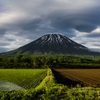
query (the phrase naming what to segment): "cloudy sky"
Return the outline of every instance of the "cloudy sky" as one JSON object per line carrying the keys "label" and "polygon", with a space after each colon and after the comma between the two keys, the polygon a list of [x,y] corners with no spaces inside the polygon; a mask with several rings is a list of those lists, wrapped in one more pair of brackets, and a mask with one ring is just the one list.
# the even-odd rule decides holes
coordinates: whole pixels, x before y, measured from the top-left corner
{"label": "cloudy sky", "polygon": [[41,36],[45,34],[52,33],[59,33],[63,34],[73,40],[87,47],[93,49],[91,50],[96,50],[100,52],[100,0],[0,0],[0,52],[4,52],[15,49],[32,41],[33,41]]}

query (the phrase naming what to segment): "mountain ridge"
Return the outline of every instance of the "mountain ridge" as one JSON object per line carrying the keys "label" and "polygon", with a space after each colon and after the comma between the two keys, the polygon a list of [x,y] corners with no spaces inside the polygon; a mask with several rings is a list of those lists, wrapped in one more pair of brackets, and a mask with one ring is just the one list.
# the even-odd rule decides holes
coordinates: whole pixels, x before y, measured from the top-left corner
{"label": "mountain ridge", "polygon": [[31,42],[21,47],[20,47],[17,49],[3,53],[0,53],[0,56],[4,56],[7,57],[11,56],[15,56],[19,54],[26,56],[28,56],[32,54],[35,55],[46,55],[44,54],[50,55],[54,55],[58,54],[59,56],[59,54],[66,55],[100,55],[100,53],[91,51],[86,47],[82,45],[77,43],[65,36],[61,34],[47,34],[45,35],[44,35],[34,41]]}

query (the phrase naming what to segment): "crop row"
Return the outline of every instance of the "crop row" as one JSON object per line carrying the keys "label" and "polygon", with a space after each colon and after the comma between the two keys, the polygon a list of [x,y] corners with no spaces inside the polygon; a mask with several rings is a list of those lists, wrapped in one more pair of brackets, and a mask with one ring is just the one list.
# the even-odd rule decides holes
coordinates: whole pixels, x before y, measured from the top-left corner
{"label": "crop row", "polygon": [[3,82],[10,82],[18,85],[19,86],[20,86],[26,89],[30,89],[36,87],[38,84],[39,86],[39,84],[45,77],[47,73],[47,69],[0,69],[0,81]]}
{"label": "crop row", "polygon": [[74,86],[78,84],[81,84],[83,86],[89,86],[100,87],[100,69],[56,69],[52,71],[54,72],[56,79],[57,77],[58,82],[64,83],[65,85],[69,85],[69,86],[73,85]]}

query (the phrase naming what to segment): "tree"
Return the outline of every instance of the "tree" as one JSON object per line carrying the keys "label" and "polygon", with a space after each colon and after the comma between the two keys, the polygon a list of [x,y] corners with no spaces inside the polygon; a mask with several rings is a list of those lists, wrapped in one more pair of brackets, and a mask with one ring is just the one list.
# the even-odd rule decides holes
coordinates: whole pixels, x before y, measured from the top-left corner
{"label": "tree", "polygon": [[21,62],[21,58],[24,56],[21,55],[17,55],[16,57],[15,55],[14,62],[19,63]]}

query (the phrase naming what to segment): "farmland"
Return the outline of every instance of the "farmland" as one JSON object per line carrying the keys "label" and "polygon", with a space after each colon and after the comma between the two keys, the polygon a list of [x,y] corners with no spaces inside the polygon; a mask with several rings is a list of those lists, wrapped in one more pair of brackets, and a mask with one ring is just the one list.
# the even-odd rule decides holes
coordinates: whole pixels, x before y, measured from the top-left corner
{"label": "farmland", "polygon": [[48,68],[47,75],[43,80],[36,88],[32,89],[25,90],[21,91],[0,91],[0,100],[34,100],[32,99],[37,100],[100,100],[100,88],[86,87],[81,87],[67,88],[69,87],[62,85],[64,84],[60,84],[56,83],[55,77],[53,75],[52,71],[49,69]]}
{"label": "farmland", "polygon": [[0,69],[0,80],[1,84],[3,82],[8,82],[16,84],[19,86],[20,86],[25,89],[31,89],[35,87],[40,84],[40,82],[44,79],[47,74],[47,69]]}
{"label": "farmland", "polygon": [[56,78],[59,83],[62,83],[68,86],[76,86],[77,84],[81,84],[81,86],[87,86],[100,87],[100,69],[57,69],[53,70],[53,72]]}

